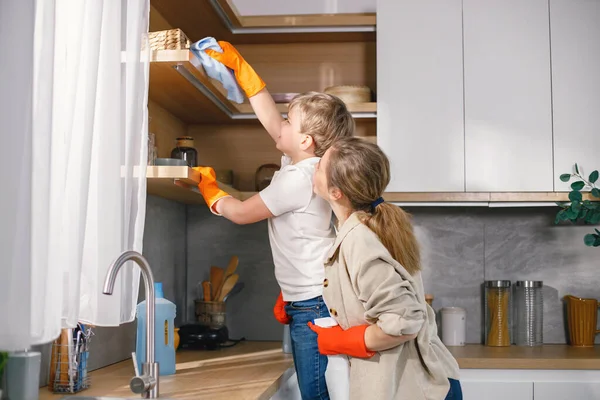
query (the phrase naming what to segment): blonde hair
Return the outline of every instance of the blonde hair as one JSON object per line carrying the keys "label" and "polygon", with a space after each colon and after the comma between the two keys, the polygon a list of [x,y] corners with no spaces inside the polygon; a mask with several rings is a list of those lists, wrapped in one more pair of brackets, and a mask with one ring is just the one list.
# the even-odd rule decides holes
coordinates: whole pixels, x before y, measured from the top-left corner
{"label": "blonde hair", "polygon": [[309,92],[300,94],[293,98],[289,106],[289,111],[295,109],[299,111],[300,127],[302,133],[309,135],[313,138],[315,156],[322,157],[335,140],[346,137],[350,137],[354,135],[355,125],[354,119],[343,101],[335,96],[323,93],[315,92]]}
{"label": "blonde hair", "polygon": [[398,261],[411,275],[421,270],[419,247],[413,229],[409,214],[398,207],[386,202],[373,206],[373,203],[381,197],[390,180],[390,167],[388,158],[377,145],[356,137],[341,139],[335,142],[332,147],[326,173],[329,187],[337,187],[350,202],[353,210],[358,212],[359,219],[376,234],[394,259]]}

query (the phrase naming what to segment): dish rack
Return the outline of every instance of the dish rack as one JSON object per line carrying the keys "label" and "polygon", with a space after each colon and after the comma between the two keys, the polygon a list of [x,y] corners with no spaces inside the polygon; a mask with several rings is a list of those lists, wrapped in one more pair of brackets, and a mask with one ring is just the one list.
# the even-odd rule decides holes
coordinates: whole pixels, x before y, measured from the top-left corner
{"label": "dish rack", "polygon": [[49,390],[55,393],[76,393],[85,389],[89,388],[91,384],[87,369],[87,363],[89,356],[89,346],[91,337],[93,333],[90,327],[79,324],[75,329],[62,329],[60,337],[53,342],[51,356]]}

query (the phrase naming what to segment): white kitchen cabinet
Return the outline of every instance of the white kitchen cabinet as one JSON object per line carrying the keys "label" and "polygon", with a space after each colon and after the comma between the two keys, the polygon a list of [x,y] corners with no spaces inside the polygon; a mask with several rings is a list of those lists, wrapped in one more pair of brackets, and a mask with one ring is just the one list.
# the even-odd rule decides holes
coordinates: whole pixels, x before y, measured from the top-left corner
{"label": "white kitchen cabinet", "polygon": [[600,399],[600,383],[594,382],[534,382],[534,399],[555,400],[571,400],[575,399],[580,400],[591,400]]}
{"label": "white kitchen cabinet", "polygon": [[377,5],[377,142],[390,158],[392,177],[386,192],[464,192],[464,137],[462,39],[462,13],[461,0],[378,0]]}
{"label": "white kitchen cabinet", "polygon": [[553,191],[552,132],[549,15],[547,0],[463,0],[464,28],[464,64],[466,191],[508,192]]}
{"label": "white kitchen cabinet", "polygon": [[569,190],[569,184],[561,182],[559,178],[560,174],[572,172],[573,164],[578,163],[585,168],[586,175],[600,167],[600,0],[550,0],[550,19],[552,70],[554,142],[554,190],[559,191]]}
{"label": "white kitchen cabinet", "polygon": [[[530,382],[497,382],[475,381],[462,381],[461,385],[463,393],[463,398],[466,400],[504,400],[508,399],[513,400],[534,400],[534,385]],[[541,397],[539,398],[546,399],[545,397]]]}

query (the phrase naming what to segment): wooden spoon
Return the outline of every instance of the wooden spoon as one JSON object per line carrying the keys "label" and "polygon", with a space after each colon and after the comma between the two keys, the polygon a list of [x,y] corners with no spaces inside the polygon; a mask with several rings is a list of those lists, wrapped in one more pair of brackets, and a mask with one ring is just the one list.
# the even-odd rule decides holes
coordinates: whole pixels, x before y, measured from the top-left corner
{"label": "wooden spoon", "polygon": [[224,281],[224,277],[225,272],[221,267],[211,266],[210,273],[211,295],[211,299],[216,299],[219,289],[221,288]]}
{"label": "wooden spoon", "polygon": [[234,274],[239,262],[238,256],[234,255],[235,256],[232,256],[227,267],[225,271],[225,279],[229,276]]}
{"label": "wooden spoon", "polygon": [[206,301],[211,301],[212,297],[211,296],[211,283],[208,281],[204,281],[202,282],[203,294],[203,300]]}
{"label": "wooden spoon", "polygon": [[233,274],[226,278],[220,293],[217,299],[216,298],[217,301],[222,302],[225,296],[230,292],[237,282],[239,278],[239,274]]}

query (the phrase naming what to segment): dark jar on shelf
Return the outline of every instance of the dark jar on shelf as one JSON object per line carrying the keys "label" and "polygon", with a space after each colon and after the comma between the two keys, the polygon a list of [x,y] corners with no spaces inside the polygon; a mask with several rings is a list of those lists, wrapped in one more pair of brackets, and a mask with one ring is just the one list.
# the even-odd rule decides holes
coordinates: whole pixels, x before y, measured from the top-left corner
{"label": "dark jar on shelf", "polygon": [[189,167],[194,167],[198,166],[198,156],[197,151],[194,147],[194,138],[187,136],[177,138],[176,146],[171,152],[171,158],[180,159],[186,161]]}

